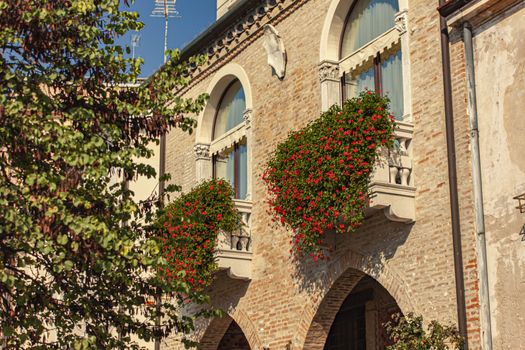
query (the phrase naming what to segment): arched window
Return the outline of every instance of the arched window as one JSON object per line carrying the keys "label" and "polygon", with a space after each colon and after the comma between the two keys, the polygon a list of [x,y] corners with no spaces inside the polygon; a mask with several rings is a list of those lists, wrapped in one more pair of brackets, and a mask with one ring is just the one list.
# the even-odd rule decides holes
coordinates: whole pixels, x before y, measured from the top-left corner
{"label": "arched window", "polygon": [[246,109],[246,102],[243,87],[239,81],[235,80],[229,85],[221,98],[215,119],[213,130],[213,142],[224,144],[213,156],[213,174],[215,178],[223,178],[229,181],[235,191],[235,199],[246,199],[248,187],[247,180],[248,159],[247,154],[247,143],[246,136],[235,132],[244,125],[244,120],[243,115]]}
{"label": "arched window", "polygon": [[388,96],[391,102],[390,106],[392,113],[397,119],[401,119],[404,113],[403,80],[401,44],[399,40],[392,42],[385,39],[389,33],[395,29],[395,16],[399,9],[398,0],[356,0],[350,10],[342,37],[340,52],[340,59],[356,62],[356,58],[361,61],[353,64],[352,68],[344,72],[343,79],[343,99],[351,98],[366,88]]}

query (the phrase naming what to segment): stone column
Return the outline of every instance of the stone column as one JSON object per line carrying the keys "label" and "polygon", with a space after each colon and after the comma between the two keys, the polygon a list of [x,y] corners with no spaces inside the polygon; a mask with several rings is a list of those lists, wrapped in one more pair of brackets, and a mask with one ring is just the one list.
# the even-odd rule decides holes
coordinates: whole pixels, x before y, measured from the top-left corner
{"label": "stone column", "polygon": [[243,118],[244,118],[246,134],[247,150],[247,191],[246,200],[250,201],[252,198],[252,153],[253,155],[252,148],[253,143],[252,139],[252,133],[251,126],[253,118],[253,109],[246,109],[243,113]]}
{"label": "stone column", "polygon": [[404,106],[403,121],[412,121],[411,110],[411,82],[410,59],[408,27],[408,12],[406,9],[397,13],[395,17],[395,27],[399,32],[401,45],[402,57],[403,86],[403,104]]}
{"label": "stone column", "polygon": [[332,105],[336,104],[340,105],[341,101],[341,82],[339,74],[339,67],[338,63],[331,61],[323,61],[319,66],[319,74],[321,89],[321,107],[322,111],[328,110]]}
{"label": "stone column", "polygon": [[212,161],[210,153],[210,144],[205,144],[199,143],[194,146],[194,150],[196,162],[196,179],[197,183],[207,179],[211,179],[213,175],[212,168]]}

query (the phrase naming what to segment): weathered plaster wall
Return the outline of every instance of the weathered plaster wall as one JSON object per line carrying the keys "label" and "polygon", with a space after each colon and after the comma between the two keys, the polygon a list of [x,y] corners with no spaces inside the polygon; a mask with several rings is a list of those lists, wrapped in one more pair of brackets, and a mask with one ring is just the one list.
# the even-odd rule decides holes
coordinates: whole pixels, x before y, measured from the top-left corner
{"label": "weathered plaster wall", "polygon": [[478,101],[479,121],[485,214],[488,248],[488,260],[494,342],[494,349],[523,349],[525,342],[525,245],[524,236],[520,236],[519,232],[525,223],[525,214],[521,214],[515,208],[517,203],[512,197],[525,192],[525,98],[525,8],[522,4],[477,29],[474,41]]}
{"label": "weathered plaster wall", "polygon": [[148,146],[154,153],[152,157],[148,159],[139,159],[138,161],[144,164],[148,165],[152,167],[156,170],[157,175],[156,177],[148,178],[146,176],[142,176],[131,181],[129,185],[130,190],[134,192],[134,201],[142,201],[148,199],[152,195],[158,195],[158,174],[160,158],[159,157],[160,152],[160,148],[158,144],[153,142]]}

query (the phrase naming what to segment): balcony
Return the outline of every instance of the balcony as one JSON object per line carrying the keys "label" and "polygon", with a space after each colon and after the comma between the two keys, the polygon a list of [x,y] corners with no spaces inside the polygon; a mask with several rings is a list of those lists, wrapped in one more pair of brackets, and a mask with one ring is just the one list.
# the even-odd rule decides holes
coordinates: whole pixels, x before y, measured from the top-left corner
{"label": "balcony", "polygon": [[227,270],[228,276],[235,279],[251,280],[251,274],[252,249],[251,244],[251,218],[252,202],[240,200],[235,200],[235,205],[241,216],[241,227],[238,231],[232,232],[223,232],[219,234],[216,256],[218,266],[220,270]]}
{"label": "balcony", "polygon": [[413,125],[410,123],[398,121],[395,133],[395,144],[393,150],[385,150],[380,160],[377,164],[370,183],[371,201],[367,213],[371,213],[378,210],[383,210],[388,219],[397,222],[411,223],[415,221],[415,187],[413,187],[412,166],[412,147]]}

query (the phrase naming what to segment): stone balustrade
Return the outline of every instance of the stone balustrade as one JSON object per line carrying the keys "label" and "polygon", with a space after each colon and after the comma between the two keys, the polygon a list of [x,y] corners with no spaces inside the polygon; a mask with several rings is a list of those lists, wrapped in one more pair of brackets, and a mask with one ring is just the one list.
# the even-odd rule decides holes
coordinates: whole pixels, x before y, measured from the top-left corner
{"label": "stone balustrade", "polygon": [[390,220],[409,223],[415,221],[415,192],[414,181],[412,171],[412,146],[413,124],[406,122],[398,121],[395,133],[395,146],[390,150],[384,150],[383,154],[377,164],[371,180],[370,189],[370,199],[369,212],[376,210],[384,210],[385,214]]}
{"label": "stone balustrade", "polygon": [[219,235],[216,256],[219,269],[227,270],[230,278],[251,280],[251,262],[252,258],[251,243],[251,218],[252,202],[241,200],[235,200],[236,207],[240,214],[241,224],[240,229],[234,232],[223,232]]}

